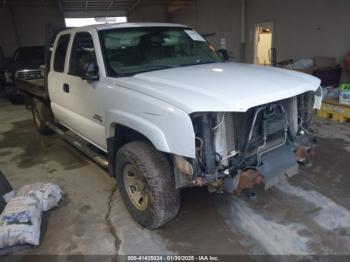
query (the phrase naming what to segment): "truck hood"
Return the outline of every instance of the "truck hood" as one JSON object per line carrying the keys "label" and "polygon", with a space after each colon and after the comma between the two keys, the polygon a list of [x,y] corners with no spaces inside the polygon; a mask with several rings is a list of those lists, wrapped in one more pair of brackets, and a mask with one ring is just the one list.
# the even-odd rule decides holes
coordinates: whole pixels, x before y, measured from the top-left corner
{"label": "truck hood", "polygon": [[310,91],[316,91],[320,85],[320,80],[310,75],[305,74],[289,70],[249,64],[231,63],[216,63],[200,65],[190,66],[161,70],[138,74],[134,76],[116,79],[118,85],[137,91],[164,101],[177,107],[188,113],[199,112],[221,112],[225,111],[240,112],[244,112],[253,107],[264,104],[288,98]]}

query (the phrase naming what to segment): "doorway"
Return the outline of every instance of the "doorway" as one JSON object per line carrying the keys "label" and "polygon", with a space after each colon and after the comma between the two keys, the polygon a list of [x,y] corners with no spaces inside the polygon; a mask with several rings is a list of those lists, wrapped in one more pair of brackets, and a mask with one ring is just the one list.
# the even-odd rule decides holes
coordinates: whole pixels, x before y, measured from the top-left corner
{"label": "doorway", "polygon": [[255,24],[255,33],[254,54],[254,59],[253,63],[256,64],[263,65],[267,65],[269,66],[273,64],[273,55],[274,57],[273,50],[274,52],[273,45],[273,22],[269,22],[265,23]]}

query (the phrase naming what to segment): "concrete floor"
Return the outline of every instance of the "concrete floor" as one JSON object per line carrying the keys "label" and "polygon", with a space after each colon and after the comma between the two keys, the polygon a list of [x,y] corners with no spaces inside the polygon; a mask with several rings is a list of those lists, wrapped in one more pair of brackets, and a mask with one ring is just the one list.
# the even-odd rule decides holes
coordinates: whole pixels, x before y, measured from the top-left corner
{"label": "concrete floor", "polygon": [[27,252],[31,254],[104,254],[108,255],[123,254],[277,254],[350,254],[350,175],[349,171],[350,143],[350,125],[338,124],[328,120],[315,119],[315,126],[319,140],[319,147],[313,159],[313,167],[301,170],[300,174],[268,191],[260,191],[255,199],[212,194],[202,189],[183,190],[182,195],[182,208],[175,220],[156,231],[149,231],[138,226],[128,214],[116,189],[116,181],[108,176],[106,171],[97,166],[55,135],[44,137],[39,135],[34,128],[30,113],[21,106],[15,106],[3,101],[0,104],[0,168],[6,175],[14,188],[34,182],[53,182],[61,186],[64,196],[59,206],[46,214],[40,246]]}

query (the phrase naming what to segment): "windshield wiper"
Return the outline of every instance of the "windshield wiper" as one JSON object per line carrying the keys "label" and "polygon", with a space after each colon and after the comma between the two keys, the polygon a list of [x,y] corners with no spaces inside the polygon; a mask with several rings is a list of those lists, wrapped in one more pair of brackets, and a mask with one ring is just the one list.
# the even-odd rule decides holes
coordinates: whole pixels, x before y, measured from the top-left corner
{"label": "windshield wiper", "polygon": [[143,73],[154,71],[168,69],[174,68],[173,66],[159,65],[146,65],[146,69],[140,71],[128,73],[124,74],[124,76],[130,76]]}
{"label": "windshield wiper", "polygon": [[157,69],[165,69],[174,68],[173,66],[163,65],[158,65],[149,64],[145,65],[146,68]]}
{"label": "windshield wiper", "polygon": [[218,63],[215,61],[205,61],[201,62],[203,61],[199,61],[197,62],[186,64],[182,64],[178,66],[181,67],[190,66],[197,65],[207,64]]}

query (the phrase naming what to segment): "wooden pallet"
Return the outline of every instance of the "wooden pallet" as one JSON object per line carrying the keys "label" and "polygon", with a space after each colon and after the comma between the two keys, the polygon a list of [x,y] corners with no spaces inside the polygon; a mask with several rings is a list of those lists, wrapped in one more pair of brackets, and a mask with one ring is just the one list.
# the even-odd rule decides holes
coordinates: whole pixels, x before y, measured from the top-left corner
{"label": "wooden pallet", "polygon": [[324,118],[330,118],[334,120],[335,121],[344,123],[346,122],[350,122],[350,105],[343,105],[339,104],[338,100],[323,100],[321,108],[318,112],[318,116]]}

